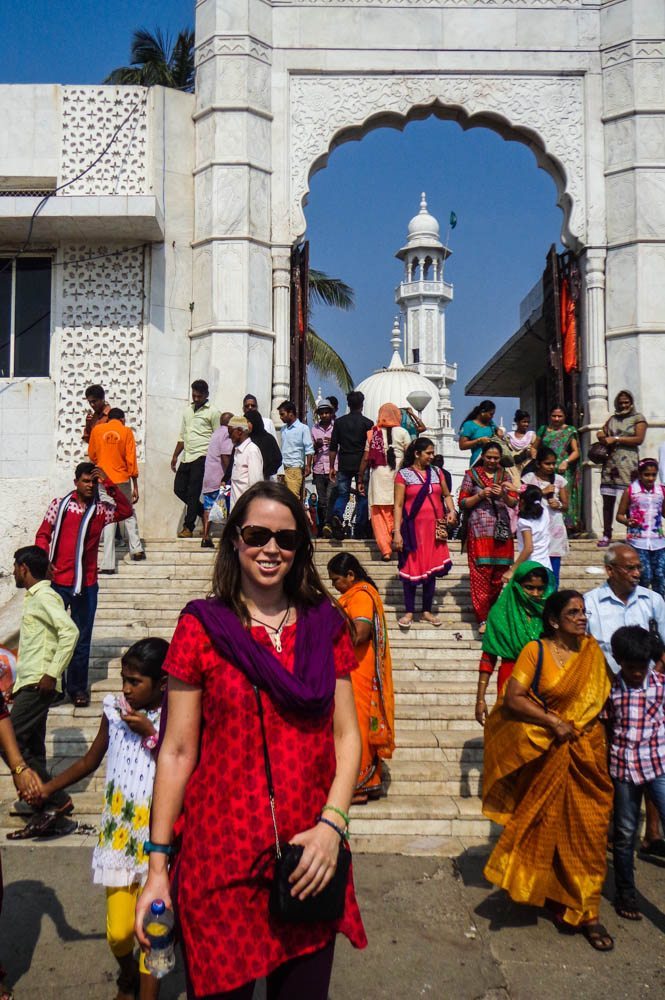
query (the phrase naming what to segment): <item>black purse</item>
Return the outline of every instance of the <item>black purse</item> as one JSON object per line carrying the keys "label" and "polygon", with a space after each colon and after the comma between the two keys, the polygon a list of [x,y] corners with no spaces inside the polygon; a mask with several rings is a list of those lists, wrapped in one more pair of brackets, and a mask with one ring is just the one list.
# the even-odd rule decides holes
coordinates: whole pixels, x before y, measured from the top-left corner
{"label": "black purse", "polygon": [[263,708],[259,689],[253,685],[261,728],[265,769],[271,813],[275,836],[275,869],[269,895],[269,913],[281,922],[296,923],[309,923],[340,920],[344,912],[346,889],[351,862],[351,852],[347,845],[342,844],[339,851],[336,870],[330,882],[322,891],[303,900],[291,895],[292,886],[289,882],[289,878],[299,863],[304,849],[302,845],[286,844],[281,846],[276,821],[274,788],[266,735]]}
{"label": "black purse", "polygon": [[501,515],[493,498],[489,498],[491,503],[496,520],[493,532],[493,536],[494,540],[500,543],[507,543],[512,537],[512,533],[510,525]]}

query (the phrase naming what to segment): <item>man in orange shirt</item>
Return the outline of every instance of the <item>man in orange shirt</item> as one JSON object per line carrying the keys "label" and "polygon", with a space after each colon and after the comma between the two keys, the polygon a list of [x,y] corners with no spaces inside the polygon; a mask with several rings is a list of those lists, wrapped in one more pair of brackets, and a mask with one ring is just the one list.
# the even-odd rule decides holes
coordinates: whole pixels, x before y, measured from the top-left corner
{"label": "man in orange shirt", "polygon": [[[89,457],[98,467],[102,468],[110,481],[117,486],[132,504],[136,504],[139,498],[138,483],[138,469],[136,457],[136,445],[133,431],[125,425],[125,414],[120,408],[113,408],[109,411],[107,423],[97,423],[92,429],[88,447]],[[141,542],[135,512],[122,523],[128,539],[131,560],[138,561],[146,558]],[[104,528],[104,548],[101,572],[105,574],[115,573],[115,523]]]}

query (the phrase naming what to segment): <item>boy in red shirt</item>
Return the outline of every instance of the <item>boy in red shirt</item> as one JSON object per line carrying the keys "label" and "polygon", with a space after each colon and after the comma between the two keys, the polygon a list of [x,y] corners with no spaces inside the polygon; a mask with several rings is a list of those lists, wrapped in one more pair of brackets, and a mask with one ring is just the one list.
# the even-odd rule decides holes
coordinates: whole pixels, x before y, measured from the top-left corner
{"label": "boy in red shirt", "polygon": [[[76,467],[73,491],[63,498],[53,500],[36,535],[35,544],[49,553],[52,570],[52,586],[62,598],[79,630],[79,639],[67,671],[67,691],[76,707],[86,707],[90,702],[88,691],[88,672],[91,638],[97,604],[98,587],[97,576],[97,558],[99,542],[105,525],[129,518],[134,510],[119,488],[107,480],[104,471],[89,462],[83,462]],[[98,486],[100,482],[115,505],[99,498]]]}

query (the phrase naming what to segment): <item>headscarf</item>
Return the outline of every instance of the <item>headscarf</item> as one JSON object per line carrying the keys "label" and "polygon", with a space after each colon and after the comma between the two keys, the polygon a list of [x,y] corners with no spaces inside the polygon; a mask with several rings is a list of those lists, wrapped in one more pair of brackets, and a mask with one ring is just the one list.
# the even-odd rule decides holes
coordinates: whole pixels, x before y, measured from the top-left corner
{"label": "headscarf", "polygon": [[281,452],[275,439],[265,428],[262,417],[257,410],[249,410],[246,418],[250,428],[250,439],[260,450],[263,461],[263,475],[266,480],[276,474],[282,462]]}
{"label": "headscarf", "polygon": [[395,404],[389,403],[384,403],[379,410],[376,426],[382,428],[388,428],[399,427],[401,424],[401,413],[399,409]]}
{"label": "headscarf", "polygon": [[626,396],[630,398],[631,402],[631,407],[629,411],[620,414],[621,416],[625,416],[631,414],[635,411],[635,403],[633,394],[629,390],[623,389],[615,396],[614,403],[614,410],[616,415],[619,415],[618,404],[618,400],[620,396]]}
{"label": "headscarf", "polygon": [[[542,617],[545,601],[556,589],[556,581],[552,572],[535,561],[526,561],[518,566],[513,576],[490,611],[487,622],[482,644],[482,651],[506,660],[516,660],[525,645],[530,641],[540,638],[543,628]],[[543,596],[539,598],[532,597],[523,590],[521,583],[535,569],[544,570],[547,574],[547,583]]]}

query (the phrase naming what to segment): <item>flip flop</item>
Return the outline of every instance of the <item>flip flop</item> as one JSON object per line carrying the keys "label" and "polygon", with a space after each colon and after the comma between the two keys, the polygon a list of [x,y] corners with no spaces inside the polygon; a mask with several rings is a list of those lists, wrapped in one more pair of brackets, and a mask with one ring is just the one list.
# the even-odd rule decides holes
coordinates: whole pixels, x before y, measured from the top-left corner
{"label": "flip flop", "polygon": [[427,618],[423,617],[422,620],[425,623],[435,628],[441,627],[442,623],[441,619],[435,618]]}
{"label": "flip flop", "polygon": [[608,952],[614,950],[614,940],[604,926],[598,922],[583,924],[580,929],[592,947],[596,950],[603,952]]}
{"label": "flip flop", "polygon": [[398,625],[401,629],[406,630],[410,629],[413,623],[413,619],[407,619],[403,617],[403,618],[398,619]]}

